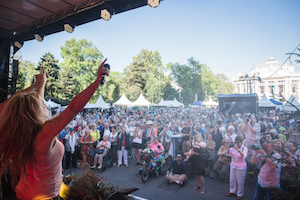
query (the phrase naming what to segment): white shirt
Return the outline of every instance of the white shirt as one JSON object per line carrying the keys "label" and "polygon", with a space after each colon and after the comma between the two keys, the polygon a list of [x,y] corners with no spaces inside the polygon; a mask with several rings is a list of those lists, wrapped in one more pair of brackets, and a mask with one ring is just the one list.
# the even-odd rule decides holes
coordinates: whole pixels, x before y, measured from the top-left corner
{"label": "white shirt", "polygon": [[102,136],[107,136],[109,139],[111,134],[110,129],[104,129],[104,135]]}

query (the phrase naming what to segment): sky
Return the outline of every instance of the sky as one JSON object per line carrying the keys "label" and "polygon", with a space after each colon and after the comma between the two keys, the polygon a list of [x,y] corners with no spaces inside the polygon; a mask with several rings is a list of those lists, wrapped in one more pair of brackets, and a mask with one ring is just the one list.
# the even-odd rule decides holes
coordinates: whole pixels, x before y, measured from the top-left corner
{"label": "sky", "polygon": [[[62,32],[46,36],[42,42],[34,40],[25,42],[20,51],[21,60],[29,60],[36,64],[45,53],[49,52],[62,63],[60,47],[64,45],[65,41],[73,38],[80,39],[86,39],[95,45],[107,60],[111,67],[111,71],[123,72],[124,68],[129,65],[143,48],[153,52],[156,51],[160,54],[164,67],[169,63],[187,64],[187,59],[193,57],[201,64],[206,64],[213,73],[224,73],[229,79],[236,78],[243,73],[250,73],[250,68],[263,64],[270,56],[282,63],[287,59],[286,53],[291,53],[300,44],[300,0],[294,0],[177,0],[163,0],[158,7],[153,8],[148,5],[140,8],[115,15],[108,22],[102,19],[76,27],[73,33]],[[300,64],[293,62],[296,71],[300,71]],[[300,57],[292,56],[291,61],[300,60]],[[295,51],[300,54],[300,49]]]}

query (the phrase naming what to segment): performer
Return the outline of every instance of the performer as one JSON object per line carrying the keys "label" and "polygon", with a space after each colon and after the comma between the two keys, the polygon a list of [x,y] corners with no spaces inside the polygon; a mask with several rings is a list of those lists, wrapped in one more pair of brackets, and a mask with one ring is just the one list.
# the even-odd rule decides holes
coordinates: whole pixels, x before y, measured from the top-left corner
{"label": "performer", "polygon": [[[8,165],[13,184],[16,185],[15,190],[17,199],[59,199],[59,193],[62,180],[62,159],[64,152],[64,146],[56,137],[61,130],[80,112],[99,86],[101,75],[109,75],[109,69],[103,67],[106,59],[98,69],[97,79],[86,89],[75,97],[70,103],[68,107],[59,115],[53,119],[47,120],[48,114],[48,110],[44,103],[44,92],[47,76],[44,69],[41,74],[37,75],[37,80],[35,84],[11,97],[4,102],[0,104],[0,156],[0,178],[4,174]],[[21,177],[17,184],[17,176]]]}

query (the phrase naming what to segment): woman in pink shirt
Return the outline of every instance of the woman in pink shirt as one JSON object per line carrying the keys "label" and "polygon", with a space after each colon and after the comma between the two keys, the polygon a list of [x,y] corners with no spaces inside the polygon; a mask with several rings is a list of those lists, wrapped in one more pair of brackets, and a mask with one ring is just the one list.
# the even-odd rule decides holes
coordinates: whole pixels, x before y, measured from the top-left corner
{"label": "woman in pink shirt", "polygon": [[158,137],[154,137],[153,141],[154,142],[150,144],[150,151],[151,149],[154,153],[154,157],[153,160],[156,161],[160,159],[164,152],[164,148],[162,144],[159,142]]}
{"label": "woman in pink shirt", "polygon": [[234,196],[236,192],[237,196],[237,199],[242,199],[242,198],[244,194],[244,185],[247,169],[247,165],[246,158],[248,154],[248,149],[243,144],[242,146],[243,139],[239,136],[238,135],[235,139],[235,144],[232,148],[231,147],[227,153],[227,155],[231,157],[230,174],[230,189],[229,193],[225,194],[225,196]]}

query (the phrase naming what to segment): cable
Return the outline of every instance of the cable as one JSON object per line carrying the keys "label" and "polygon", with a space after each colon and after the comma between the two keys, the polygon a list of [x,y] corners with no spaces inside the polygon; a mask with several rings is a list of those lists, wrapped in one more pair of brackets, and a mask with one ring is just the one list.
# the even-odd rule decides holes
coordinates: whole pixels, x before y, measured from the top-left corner
{"label": "cable", "polygon": [[288,60],[290,60],[290,58],[300,45],[300,42],[291,54],[290,52],[290,56],[288,56],[288,57],[284,62],[284,64],[283,62],[281,66],[280,64],[280,67],[276,70],[267,78],[266,79],[266,80],[273,76],[286,62]]}

